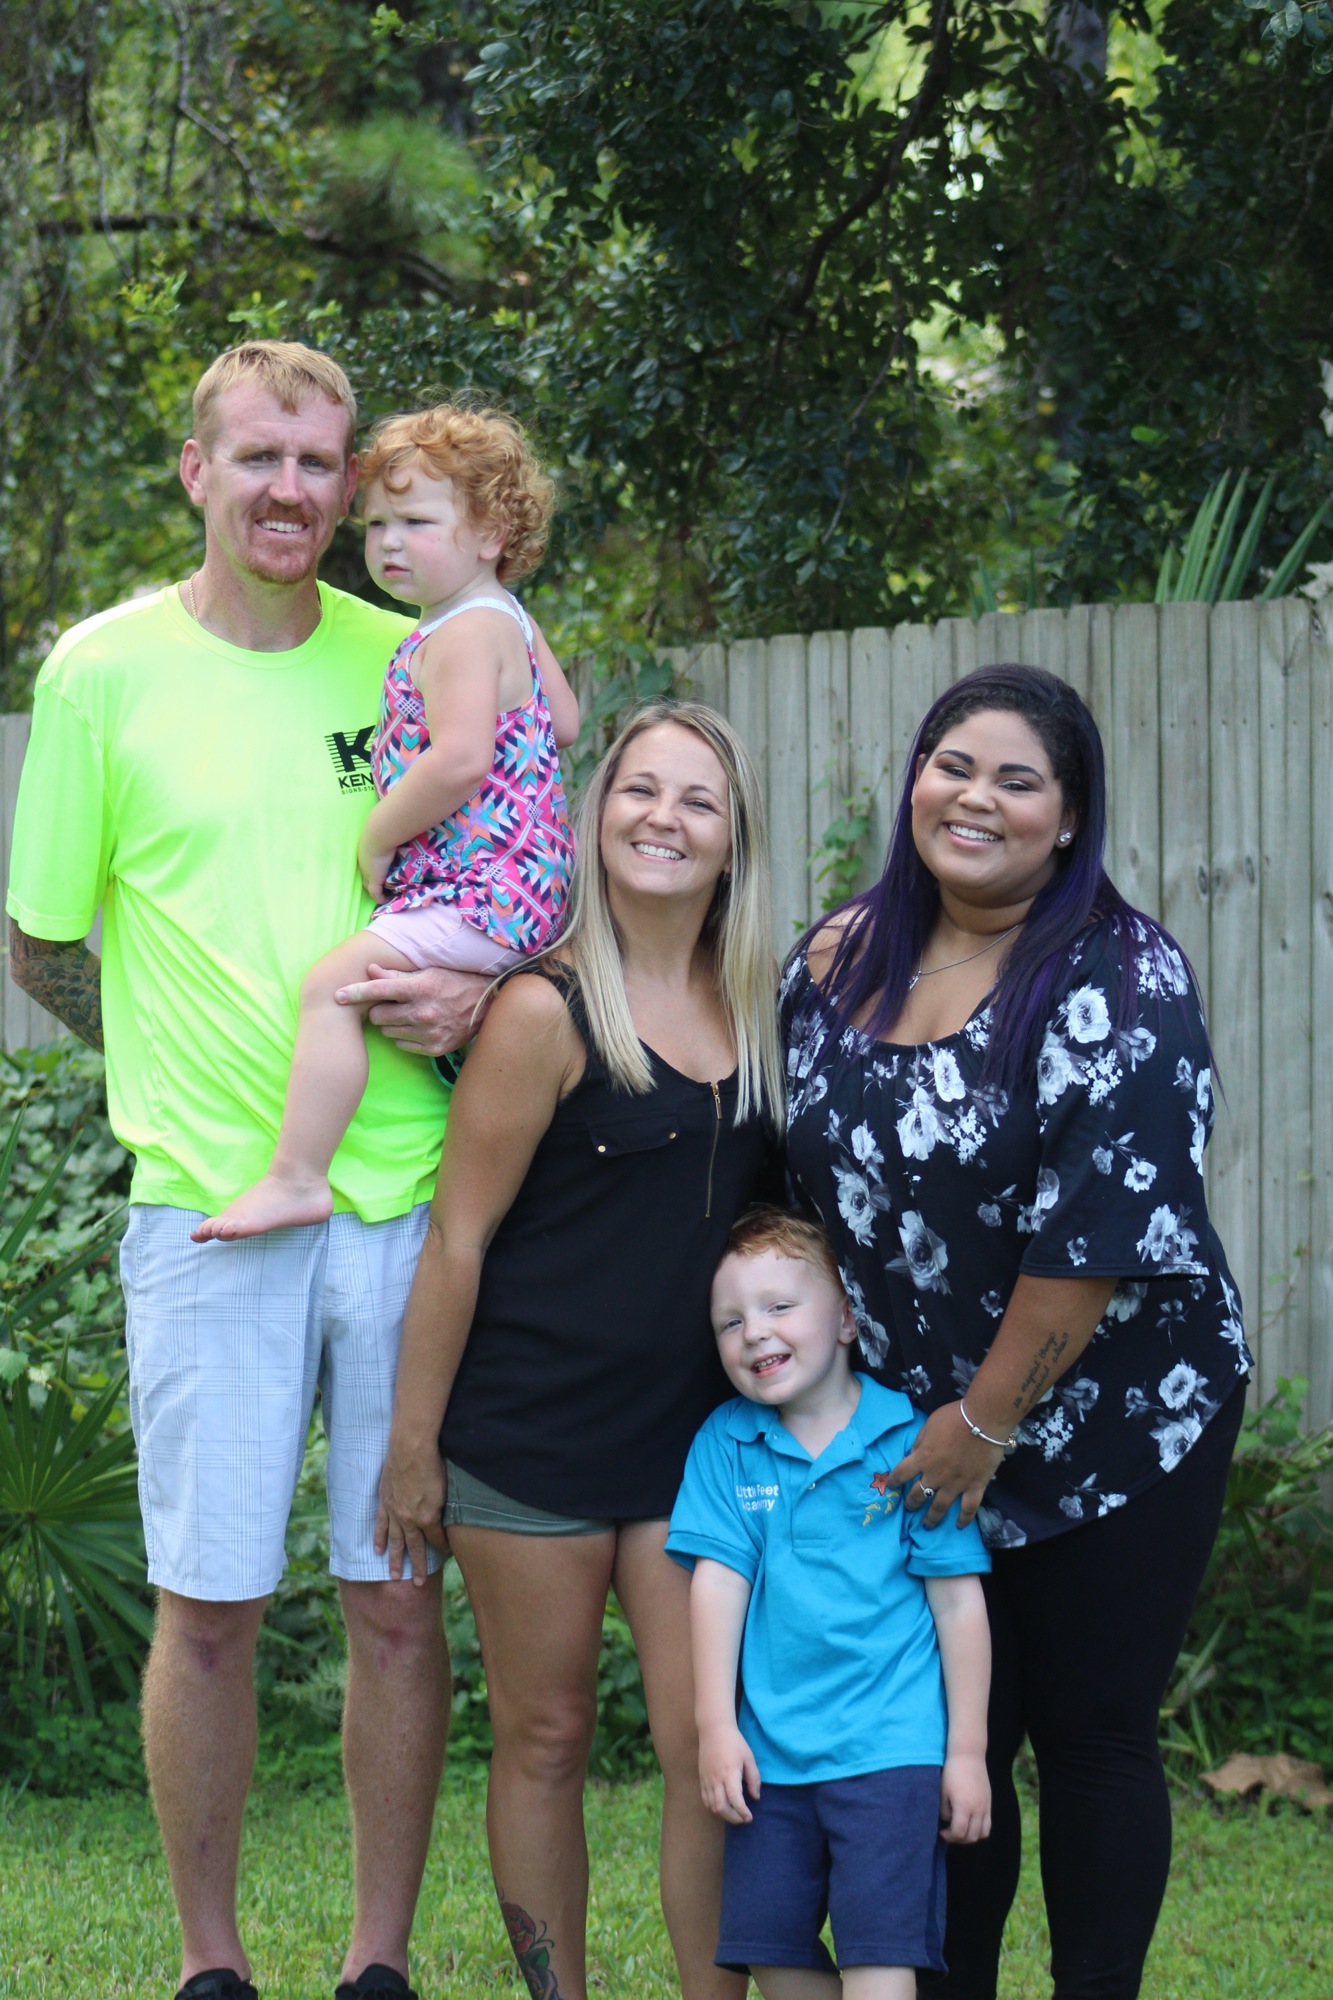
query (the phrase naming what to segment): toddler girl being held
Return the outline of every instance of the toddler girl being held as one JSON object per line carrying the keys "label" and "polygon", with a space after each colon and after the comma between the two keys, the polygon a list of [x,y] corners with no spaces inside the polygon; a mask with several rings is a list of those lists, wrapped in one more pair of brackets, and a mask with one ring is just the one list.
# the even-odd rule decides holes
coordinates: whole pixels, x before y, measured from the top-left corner
{"label": "toddler girl being held", "polygon": [[378,799],[360,835],[358,862],[366,888],[379,904],[368,925],[319,961],[302,983],[296,1041],[281,1129],[268,1173],[192,1234],[198,1243],[321,1221],[332,1213],[329,1166],[364,1092],[368,1070],[363,1009],[336,1003],[339,989],[368,979],[372,965],[397,972],[439,966],[496,975],[552,942],[562,918],[574,851],[557,754],[578,735],[578,703],[545,641],[503,585],[535,568],[544,554],[552,491],[516,425],[501,415],[446,405],[383,423],[362,465],[367,568],[388,594],[420,606],[420,621],[395,652],[386,673],[372,761]]}

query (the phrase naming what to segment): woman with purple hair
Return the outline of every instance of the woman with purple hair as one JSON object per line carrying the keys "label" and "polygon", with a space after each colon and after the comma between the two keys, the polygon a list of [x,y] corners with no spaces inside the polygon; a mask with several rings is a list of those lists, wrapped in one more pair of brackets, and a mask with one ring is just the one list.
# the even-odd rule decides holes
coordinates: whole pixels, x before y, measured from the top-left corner
{"label": "woman with purple hair", "polygon": [[995,665],[960,680],[931,707],[914,740],[884,876],[806,936],[787,967],[782,990],[790,1083],[789,1158],[796,1191],[830,1229],[870,1366],[932,1414],[894,1478],[934,1526],[961,1494],[961,1522],[978,1516],[995,1565],[986,1582],[994,1658],[989,1730],[995,1828],[988,1843],[949,1851],[948,1975],[922,1977],[921,1989],[957,2000],[995,2000],[1002,1928],[1018,1882],[1020,1818],[1011,1765],[1026,1733],[1039,1766],[1042,1874],[1050,1926],[1055,2000],[1133,2000],[1169,1872],[1171,1813],[1157,1743],[1158,1710],[1214,1540],[1250,1362],[1237,1294],[1206,1210],[1201,1160],[1212,1122],[1211,1054],[1192,972],[1171,937],[1121,897],[1104,871],[1105,785],[1102,745],[1087,706],[1057,678],[1034,668]]}

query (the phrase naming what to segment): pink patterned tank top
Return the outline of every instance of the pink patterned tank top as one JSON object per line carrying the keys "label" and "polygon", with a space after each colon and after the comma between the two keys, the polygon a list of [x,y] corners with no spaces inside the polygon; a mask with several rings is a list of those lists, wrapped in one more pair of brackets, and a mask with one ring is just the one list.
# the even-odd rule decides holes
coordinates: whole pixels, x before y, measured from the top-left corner
{"label": "pink patterned tank top", "polygon": [[394,653],[385,675],[379,725],[372,749],[372,769],[378,793],[383,796],[429,743],[424,701],[410,674],[410,658],[428,635],[461,611],[484,607],[503,610],[516,619],[523,632],[532,679],[529,701],[498,716],[493,766],[477,792],[454,813],[398,850],[386,879],[387,909],[396,913],[438,901],[455,907],[466,921],[498,944],[529,954],[550,943],[560,927],[575,852],[549,707],[536,662],[531,626],[521,606],[509,595],[475,598],[409,634]]}

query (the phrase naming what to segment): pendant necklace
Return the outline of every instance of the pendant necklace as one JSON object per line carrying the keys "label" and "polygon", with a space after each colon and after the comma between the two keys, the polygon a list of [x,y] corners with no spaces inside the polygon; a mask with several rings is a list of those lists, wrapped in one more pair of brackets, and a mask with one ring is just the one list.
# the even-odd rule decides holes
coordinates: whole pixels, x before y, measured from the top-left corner
{"label": "pendant necklace", "polygon": [[912,991],[920,980],[971,962],[991,951],[1020,928],[1023,920],[1019,921],[995,937],[977,951],[964,957],[923,971],[923,964],[919,961],[916,972],[911,976],[907,991]]}

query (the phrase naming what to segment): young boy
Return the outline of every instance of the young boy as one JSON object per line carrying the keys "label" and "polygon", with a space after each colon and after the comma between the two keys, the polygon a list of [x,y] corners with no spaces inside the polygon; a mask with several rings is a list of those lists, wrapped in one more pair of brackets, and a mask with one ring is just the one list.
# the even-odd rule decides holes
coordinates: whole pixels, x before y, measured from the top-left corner
{"label": "young boy", "polygon": [[[944,1877],[941,1841],[974,1842],[990,1832],[990,1792],[985,1763],[990,1632],[978,1573],[990,1568],[978,1531],[948,1518],[930,1530],[887,1479],[925,1422],[903,1395],[852,1371],[854,1324],[829,1243],[817,1225],[770,1207],[745,1215],[733,1230],[712,1287],[711,1312],[723,1367],[741,1397],[716,1410],[694,1441],[665,1547],[692,1571],[691,1620],[703,1800],[727,1823],[719,1965],[749,1970],[765,2000],[911,2000],[917,1968],[943,1968]],[[818,1935],[828,1912],[842,1981]]]}

